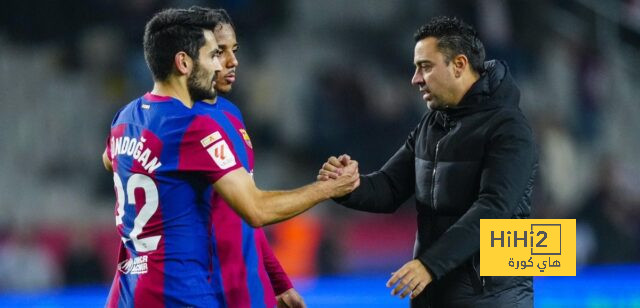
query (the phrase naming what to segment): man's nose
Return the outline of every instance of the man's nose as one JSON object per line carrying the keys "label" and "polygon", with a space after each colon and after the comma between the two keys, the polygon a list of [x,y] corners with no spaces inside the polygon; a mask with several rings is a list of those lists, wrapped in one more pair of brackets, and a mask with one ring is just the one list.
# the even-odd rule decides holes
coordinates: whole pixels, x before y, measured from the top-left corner
{"label": "man's nose", "polygon": [[419,72],[419,71],[417,68],[411,80],[411,84],[415,86],[419,85],[424,83],[424,80]]}
{"label": "man's nose", "polygon": [[218,72],[222,70],[222,67],[220,63],[218,58],[216,56],[214,59],[214,71]]}
{"label": "man's nose", "polygon": [[231,68],[236,67],[238,66],[238,62],[236,56],[233,54],[231,54],[230,59],[227,64],[227,67]]}

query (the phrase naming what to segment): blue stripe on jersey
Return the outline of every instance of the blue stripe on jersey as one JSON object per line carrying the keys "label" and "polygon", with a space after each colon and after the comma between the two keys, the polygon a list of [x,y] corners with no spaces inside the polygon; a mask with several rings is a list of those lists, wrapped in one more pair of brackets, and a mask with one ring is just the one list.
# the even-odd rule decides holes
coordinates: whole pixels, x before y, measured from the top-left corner
{"label": "blue stripe on jersey", "polygon": [[[211,301],[208,297],[213,292],[205,292],[208,294],[197,299],[190,299],[189,304],[183,300],[179,294],[171,291],[183,289],[186,282],[199,279],[200,273],[184,273],[185,264],[178,262],[164,262],[164,290],[168,295],[164,300],[165,307],[178,307],[189,306],[199,302],[196,306],[209,305]],[[202,204],[195,211],[188,214],[194,225],[211,226],[210,215],[211,206],[208,200],[197,201],[196,199],[203,197],[194,195],[192,190],[175,189],[174,193],[164,196],[166,203],[159,205],[163,217],[162,221],[167,221],[171,217],[177,216],[173,211],[182,211],[176,207],[167,206],[171,204],[190,203]],[[174,255],[184,253],[185,245],[190,246],[180,234],[187,230],[181,227],[174,229],[181,233],[163,234],[165,259],[172,259]],[[193,118],[185,117],[181,119],[174,119],[174,121],[162,123],[162,130],[170,132],[166,137],[166,141],[172,140],[181,141],[188,129],[180,129],[188,126]],[[172,170],[178,170],[180,151],[180,144],[175,146],[163,143],[163,150],[160,159],[163,163],[163,167]],[[188,182],[189,187],[200,187],[209,183],[200,183],[200,178],[185,178],[180,179]],[[206,254],[194,258],[200,260],[209,260],[209,251],[199,251]],[[199,240],[208,241],[208,236]],[[201,264],[205,269],[207,264]],[[163,180],[172,180],[170,177]],[[202,222],[202,218],[207,220]]]}
{"label": "blue stripe on jersey", "polygon": [[[211,278],[216,283],[210,283],[213,287],[214,295],[217,303],[221,303],[221,307],[227,307],[226,299],[224,293],[225,293],[222,275],[221,266],[220,262],[218,258],[212,258],[212,266],[213,270]],[[216,239],[212,236],[211,246],[212,252],[212,256],[218,256]],[[209,197],[209,201],[213,193],[213,186],[209,185],[209,187],[204,195]],[[211,234],[215,234],[215,227],[211,223],[212,227]]]}
{"label": "blue stripe on jersey", "polygon": [[218,96],[217,101],[216,99],[216,104],[213,105],[214,107],[223,111],[227,111],[231,113],[237,118],[238,118],[243,125],[245,127],[244,122],[240,109],[234,104],[230,101],[222,97]]}
{"label": "blue stripe on jersey", "polygon": [[120,288],[121,286],[118,305],[119,308],[125,308],[134,307],[134,298],[135,294],[130,292],[131,291],[135,292],[135,288],[138,280],[138,275],[126,275],[121,273],[120,276]]}
{"label": "blue stripe on jersey", "polygon": [[[134,258],[135,247],[129,237],[134,225],[134,221],[137,214],[135,210],[127,210],[127,208],[132,206],[133,200],[129,200],[127,194],[128,180],[133,174],[130,169],[134,162],[132,156],[126,155],[119,155],[118,158],[119,164],[118,171],[118,175],[122,181],[124,197],[121,199],[125,200],[124,209],[124,216],[122,217],[123,225],[123,231],[126,236],[126,242],[123,243],[132,254],[131,258]],[[139,127],[132,125],[126,125],[123,136],[140,136],[141,134]],[[123,167],[127,165],[127,168]]]}
{"label": "blue stripe on jersey", "polygon": [[[265,307],[264,298],[264,290],[258,274],[258,256],[254,234],[254,229],[242,220],[243,243],[242,244],[245,265],[247,269],[247,284],[251,300],[251,307]],[[245,147],[244,139],[237,131],[230,121],[223,112],[210,112],[209,115],[221,126],[232,143],[235,151],[246,170],[249,170],[249,165],[248,154]]]}

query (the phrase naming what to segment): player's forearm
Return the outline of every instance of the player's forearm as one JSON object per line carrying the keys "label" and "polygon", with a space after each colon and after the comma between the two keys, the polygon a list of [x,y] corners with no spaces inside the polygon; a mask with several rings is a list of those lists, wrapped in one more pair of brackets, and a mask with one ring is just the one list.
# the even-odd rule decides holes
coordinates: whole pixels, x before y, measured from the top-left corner
{"label": "player's forearm", "polygon": [[248,223],[254,227],[260,227],[290,218],[307,210],[316,204],[331,197],[342,196],[354,190],[358,185],[357,162],[350,165],[346,172],[335,180],[321,181],[290,191],[264,191],[257,188],[254,181],[244,169],[240,168],[228,173],[213,184],[214,188],[231,207]]}
{"label": "player's forearm", "polygon": [[111,161],[110,162],[106,149],[103,153],[102,158],[103,164],[106,170],[110,172],[114,170],[113,169]]}
{"label": "player's forearm", "polygon": [[297,189],[288,191],[260,191],[256,206],[260,219],[259,218],[260,225],[266,225],[275,223],[295,216],[307,210],[317,204],[325,200],[329,199],[331,195],[329,187],[323,182],[316,182]]}

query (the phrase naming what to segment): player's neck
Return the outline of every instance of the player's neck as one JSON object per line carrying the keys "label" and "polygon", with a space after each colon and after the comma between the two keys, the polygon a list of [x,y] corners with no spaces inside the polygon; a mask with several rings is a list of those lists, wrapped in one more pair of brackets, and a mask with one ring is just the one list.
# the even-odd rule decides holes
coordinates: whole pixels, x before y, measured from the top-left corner
{"label": "player's neck", "polygon": [[217,96],[212,99],[207,99],[201,100],[204,102],[208,104],[212,105],[216,104],[218,97],[219,96],[215,95]]}
{"label": "player's neck", "polygon": [[194,104],[193,100],[191,98],[186,85],[184,85],[177,80],[173,80],[170,78],[165,81],[158,81],[154,82],[154,86],[151,94],[162,96],[169,96],[177,99],[188,108],[192,108]]}

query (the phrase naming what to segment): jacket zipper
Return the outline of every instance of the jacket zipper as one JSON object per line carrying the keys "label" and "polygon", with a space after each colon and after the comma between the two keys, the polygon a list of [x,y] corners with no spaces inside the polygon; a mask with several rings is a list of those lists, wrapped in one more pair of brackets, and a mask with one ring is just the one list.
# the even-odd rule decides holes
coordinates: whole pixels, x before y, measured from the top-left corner
{"label": "jacket zipper", "polygon": [[433,209],[437,211],[437,206],[435,196],[435,178],[438,160],[438,154],[440,142],[446,137],[451,130],[451,126],[449,126],[449,122],[448,117],[445,123],[445,127],[448,129],[444,136],[440,138],[436,144],[434,163],[432,174],[431,190],[431,194]]}
{"label": "jacket zipper", "polygon": [[435,211],[437,209],[434,192],[435,194],[435,179],[437,163],[438,151],[440,142],[442,138],[437,142],[435,151],[434,164],[432,174],[431,190],[432,204]]}

